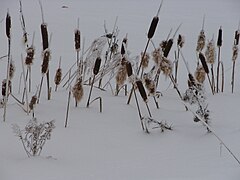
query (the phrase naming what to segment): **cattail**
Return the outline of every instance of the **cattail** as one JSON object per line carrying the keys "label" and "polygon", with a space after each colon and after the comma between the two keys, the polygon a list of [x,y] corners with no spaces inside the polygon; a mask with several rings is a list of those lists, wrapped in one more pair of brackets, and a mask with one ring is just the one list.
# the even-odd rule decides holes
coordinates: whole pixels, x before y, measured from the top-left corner
{"label": "cattail", "polygon": [[80,77],[81,78],[77,78],[76,82],[73,87],[72,89],[73,97],[74,97],[76,102],[76,107],[77,105],[81,100],[84,94],[82,83],[82,78]]}
{"label": "cattail", "polygon": [[147,68],[148,66],[150,57],[148,53],[145,53],[144,58],[143,56],[143,52],[141,52],[142,66],[142,68]]}
{"label": "cattail", "polygon": [[179,34],[177,41],[177,43],[178,47],[182,48],[185,42],[185,37],[183,35]]}
{"label": "cattail", "polygon": [[235,38],[234,39],[235,45],[238,45],[239,43],[240,31],[238,30],[236,30],[235,33]]}
{"label": "cattail", "polygon": [[168,40],[165,48],[164,49],[163,53],[164,52],[163,54],[165,58],[166,57],[167,58],[172,47],[173,43],[173,39],[172,38]]}
{"label": "cattail", "polygon": [[10,35],[12,34],[10,34],[11,24],[11,18],[8,12],[7,11],[6,22],[6,34],[8,38],[9,39],[10,39]]}
{"label": "cattail", "polygon": [[49,61],[51,57],[51,55],[49,49],[45,49],[43,52],[43,61],[41,70],[42,74],[44,74],[48,72],[49,65]]}
{"label": "cattail", "polygon": [[33,95],[29,104],[30,111],[31,110],[33,110],[36,104],[37,100],[37,96],[35,94],[34,97]]}
{"label": "cattail", "polygon": [[94,75],[97,75],[99,71],[101,63],[101,58],[99,57],[98,56],[95,62],[95,64],[93,70]]}
{"label": "cattail", "polygon": [[80,30],[76,29],[75,32],[75,49],[76,51],[80,51]]}
{"label": "cattail", "polygon": [[138,80],[135,82],[139,91],[142,98],[146,103],[147,101],[147,95],[141,80]]}
{"label": "cattail", "polygon": [[215,63],[216,55],[214,43],[213,38],[212,40],[208,42],[207,47],[205,53],[207,63],[212,64],[214,64]]}
{"label": "cattail", "polygon": [[163,57],[161,62],[160,65],[161,72],[162,70],[163,72],[166,76],[168,76],[172,73],[173,65],[172,67],[172,62],[168,59],[165,57]]}
{"label": "cattail", "polygon": [[55,77],[54,80],[56,86],[58,86],[59,85],[62,78],[62,69],[59,67],[56,71]]}
{"label": "cattail", "polygon": [[160,17],[156,16],[154,17],[153,18],[151,24],[149,28],[148,35],[147,34],[148,39],[151,39],[153,36],[155,32],[159,19],[159,18]]}
{"label": "cattail", "polygon": [[118,44],[117,43],[113,43],[113,45],[112,45],[110,50],[112,54],[116,54],[118,50]]}
{"label": "cattail", "polygon": [[[5,78],[2,82],[2,96],[5,97],[6,95],[7,85],[7,81]],[[8,90],[8,94],[11,93],[11,82],[9,79],[8,84],[8,88],[9,86]]]}
{"label": "cattail", "polygon": [[205,35],[204,30],[201,30],[199,35],[198,38],[196,50],[197,52],[201,52],[203,49],[205,45],[206,38]]}
{"label": "cattail", "polygon": [[35,53],[35,49],[32,45],[31,47],[27,48],[26,53],[27,51],[27,55],[25,60],[25,64],[29,66],[31,66],[33,63],[33,61]]}
{"label": "cattail", "polygon": [[238,46],[236,44],[232,46],[234,47],[232,48],[233,52],[232,57],[232,61],[236,61],[236,60],[238,56]]}
{"label": "cattail", "polygon": [[204,82],[206,73],[203,67],[202,66],[198,66],[195,72],[195,76],[196,80],[200,83],[203,83]]}
{"label": "cattail", "polygon": [[118,70],[116,77],[116,82],[118,86],[122,86],[127,78],[127,73],[126,62],[122,61],[122,62]]}
{"label": "cattail", "polygon": [[199,53],[199,58],[206,73],[207,73],[208,75],[209,71],[204,55],[201,53]]}
{"label": "cattail", "polygon": [[159,45],[164,53],[165,48],[166,48],[168,40],[167,42],[167,40],[163,40]]}
{"label": "cattail", "polygon": [[162,53],[161,48],[159,48],[155,49],[152,53],[152,56],[154,61],[158,66],[162,60],[163,56],[162,58]]}
{"label": "cattail", "polygon": [[220,47],[222,46],[222,29],[220,26],[218,33],[218,35],[217,46]]}
{"label": "cattail", "polygon": [[121,51],[121,55],[123,56],[126,52],[125,48],[127,44],[127,38],[125,37],[122,42]]}
{"label": "cattail", "polygon": [[191,87],[196,85],[196,83],[195,79],[191,73],[189,73],[188,76],[189,80],[188,78],[188,86]]}
{"label": "cattail", "polygon": [[47,24],[46,23],[42,23],[41,25],[41,29],[42,39],[43,50],[47,49],[49,45],[48,42],[48,37]]}
{"label": "cattail", "polygon": [[11,81],[13,77],[15,72],[15,68],[14,61],[11,60],[10,63],[9,74],[9,78]]}
{"label": "cattail", "polygon": [[156,86],[154,81],[150,79],[148,75],[146,74],[144,74],[143,79],[144,79],[145,87],[147,88],[148,92],[148,94],[154,96],[156,92]]}

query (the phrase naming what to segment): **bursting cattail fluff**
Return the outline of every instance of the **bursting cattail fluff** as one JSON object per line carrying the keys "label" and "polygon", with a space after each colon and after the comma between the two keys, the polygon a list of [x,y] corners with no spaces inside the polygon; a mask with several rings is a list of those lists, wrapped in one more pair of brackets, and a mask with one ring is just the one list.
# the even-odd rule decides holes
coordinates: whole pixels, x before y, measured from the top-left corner
{"label": "bursting cattail fluff", "polygon": [[212,40],[208,42],[207,47],[205,53],[207,63],[212,64],[214,64],[216,57],[216,55],[214,43],[213,38]]}
{"label": "bursting cattail fluff", "polygon": [[232,61],[236,61],[236,60],[238,56],[238,46],[236,44],[232,46],[234,47],[232,48],[233,52],[232,57]]}
{"label": "bursting cattail fluff", "polygon": [[33,61],[35,53],[35,48],[32,46],[26,49],[27,55],[25,59],[25,63],[27,66],[31,66],[33,63]]}
{"label": "bursting cattail fluff", "polygon": [[188,76],[189,80],[188,78],[188,86],[189,88],[193,86],[197,86],[196,85],[195,79],[191,73],[189,73]]}
{"label": "bursting cattail fluff", "polygon": [[167,58],[172,47],[173,43],[173,39],[172,38],[168,40],[165,48],[164,47],[163,56]]}
{"label": "bursting cattail fluff", "polygon": [[116,82],[118,86],[122,86],[126,80],[127,78],[127,74],[126,61],[125,63],[123,59],[118,70],[116,77]]}
{"label": "bursting cattail fluff", "polygon": [[9,75],[9,79],[12,80],[13,77],[15,72],[15,68],[14,61],[11,60],[10,63]]}
{"label": "bursting cattail fluff", "polygon": [[164,53],[165,48],[166,48],[168,40],[167,42],[167,40],[163,40],[159,45]]}
{"label": "bursting cattail fluff", "polygon": [[167,76],[171,74],[172,72],[173,67],[172,63],[168,58],[164,57],[163,57],[161,62],[160,63],[160,68],[163,73]]}
{"label": "bursting cattail fluff", "polygon": [[182,48],[185,42],[185,37],[183,35],[179,34],[177,41],[177,45],[181,48]]}
{"label": "bursting cattail fluff", "polygon": [[79,101],[80,102],[84,94],[82,83],[82,78],[80,77],[79,79],[78,77],[72,89],[73,96],[78,104]]}
{"label": "bursting cattail fluff", "polygon": [[157,64],[155,65],[159,65],[162,60],[163,56],[162,58],[162,53],[161,48],[159,48],[155,49],[152,53],[152,55],[154,62]]}
{"label": "bursting cattail fluff", "polygon": [[55,78],[54,79],[55,85],[59,85],[62,78],[62,69],[60,68],[59,67],[56,71]]}
{"label": "bursting cattail fluff", "polygon": [[195,76],[196,80],[200,83],[203,83],[204,82],[206,73],[203,67],[202,66],[198,66],[195,72]]}
{"label": "bursting cattail fluff", "polygon": [[143,52],[141,52],[142,66],[143,68],[147,68],[148,66],[150,57],[148,53],[145,53],[143,58]]}
{"label": "bursting cattail fluff", "polygon": [[51,57],[51,55],[49,49],[45,49],[42,54],[43,58],[43,61],[41,70],[42,74],[44,74],[48,72],[49,65],[49,61]]}
{"label": "bursting cattail fluff", "polygon": [[201,52],[203,49],[205,45],[206,38],[205,35],[204,30],[201,30],[199,35],[198,38],[196,50],[197,52]]}
{"label": "bursting cattail fluff", "polygon": [[144,79],[145,87],[147,88],[148,92],[148,94],[154,96],[156,92],[156,87],[155,83],[150,77],[148,74],[144,74],[143,79]]}
{"label": "bursting cattail fluff", "polygon": [[31,110],[33,110],[36,104],[37,100],[37,96],[35,94],[34,97],[33,95],[29,104],[30,111]]}

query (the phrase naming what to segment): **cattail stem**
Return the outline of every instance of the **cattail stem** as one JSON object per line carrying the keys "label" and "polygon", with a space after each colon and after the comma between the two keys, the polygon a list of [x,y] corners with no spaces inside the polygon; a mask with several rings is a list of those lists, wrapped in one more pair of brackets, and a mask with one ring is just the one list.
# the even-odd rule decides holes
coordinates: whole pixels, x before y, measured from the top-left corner
{"label": "cattail stem", "polygon": [[95,74],[94,74],[91,85],[89,94],[87,103],[86,107],[88,108],[90,104],[90,99],[93,87],[93,86],[95,79]]}
{"label": "cattail stem", "polygon": [[29,72],[29,92],[31,92],[31,66],[28,66],[27,72],[28,70]]}
{"label": "cattail stem", "polygon": [[[29,105],[28,98],[28,94],[27,90],[26,91],[26,101],[27,111],[27,115],[29,115]],[[21,54],[22,66],[23,77],[25,77],[25,73],[24,62],[23,57]],[[25,80],[24,78],[24,83],[25,89],[27,89],[27,84],[26,78]]]}
{"label": "cattail stem", "polygon": [[37,103],[39,103],[40,99],[41,92],[42,88],[43,80],[44,76],[42,74],[41,82],[40,83],[40,87],[38,97]]}
{"label": "cattail stem", "polygon": [[148,112],[150,117],[152,117],[150,109],[147,102],[145,102],[146,108],[147,106],[147,110]]}
{"label": "cattail stem", "polygon": [[214,96],[214,91],[213,86],[210,79],[209,74],[207,72],[207,76],[209,83],[209,84],[211,88],[212,93]]}
{"label": "cattail stem", "polygon": [[215,94],[215,83],[214,72],[214,68],[212,63],[211,65],[211,71],[212,81],[211,82],[213,91]]}
{"label": "cattail stem", "polygon": [[51,93],[50,80],[49,75],[50,77],[49,73],[49,69],[47,73],[46,72],[47,82],[47,96],[49,101],[51,98]]}
{"label": "cattail stem", "polygon": [[137,97],[135,89],[133,89],[133,91],[136,103],[138,111],[139,116],[142,129],[144,132],[144,127],[142,119],[143,118],[141,114],[139,103]]}
{"label": "cattail stem", "polygon": [[101,114],[102,112],[102,98],[100,97],[98,97],[94,99],[89,103],[89,105],[93,103],[94,101],[99,100],[99,104],[100,110],[99,108]]}
{"label": "cattail stem", "polygon": [[216,88],[217,94],[219,91],[219,81],[220,67],[220,59],[221,47],[218,47],[218,59],[217,72],[217,77]]}
{"label": "cattail stem", "polygon": [[222,76],[222,83],[221,92],[225,91],[224,90],[224,67],[222,62],[221,63]]}
{"label": "cattail stem", "polygon": [[[22,98],[22,103],[24,103],[25,95],[25,94],[27,90],[25,86],[24,87]],[[27,81],[29,71],[28,70],[27,68],[26,76],[24,80],[25,81]]]}
{"label": "cattail stem", "polygon": [[67,108],[66,113],[65,125],[65,129],[67,127],[69,114],[69,110],[71,95],[71,87],[70,85],[68,96]]}
{"label": "cattail stem", "polygon": [[233,94],[234,87],[234,83],[235,69],[235,61],[233,61],[232,74],[232,79],[231,83],[232,87],[232,92]]}
{"label": "cattail stem", "polygon": [[21,86],[23,74],[21,73],[19,80],[18,95],[19,93],[20,95]]}

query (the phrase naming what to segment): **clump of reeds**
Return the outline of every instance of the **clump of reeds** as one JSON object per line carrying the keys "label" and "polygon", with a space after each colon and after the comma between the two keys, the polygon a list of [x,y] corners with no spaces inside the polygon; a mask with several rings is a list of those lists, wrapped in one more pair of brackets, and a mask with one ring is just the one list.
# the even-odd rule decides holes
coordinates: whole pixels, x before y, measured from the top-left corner
{"label": "clump of reeds", "polygon": [[163,57],[161,62],[160,63],[160,68],[164,75],[167,76],[171,75],[172,73],[173,67],[172,63],[168,58],[164,57]]}
{"label": "clump of reeds", "polygon": [[78,77],[76,80],[76,81],[72,89],[73,96],[75,99],[75,106],[77,107],[78,104],[81,100],[84,94],[82,82],[82,77]]}
{"label": "clump of reeds", "polygon": [[196,69],[195,73],[195,77],[196,79],[199,83],[203,83],[205,79],[206,73],[203,67],[199,65]]}

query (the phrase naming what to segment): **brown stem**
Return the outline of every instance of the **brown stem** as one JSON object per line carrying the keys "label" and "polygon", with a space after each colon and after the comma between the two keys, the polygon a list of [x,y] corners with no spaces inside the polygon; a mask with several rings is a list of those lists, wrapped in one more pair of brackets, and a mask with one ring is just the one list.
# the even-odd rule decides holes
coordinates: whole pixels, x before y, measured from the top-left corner
{"label": "brown stem", "polygon": [[90,104],[90,99],[93,87],[93,86],[95,79],[95,75],[94,73],[93,80],[92,81],[90,90],[88,99],[87,104],[86,108],[87,107],[88,108]]}
{"label": "brown stem", "polygon": [[234,83],[235,69],[235,61],[233,61],[233,65],[232,74],[232,83],[231,81],[232,88],[232,92],[233,94],[234,87]]}

